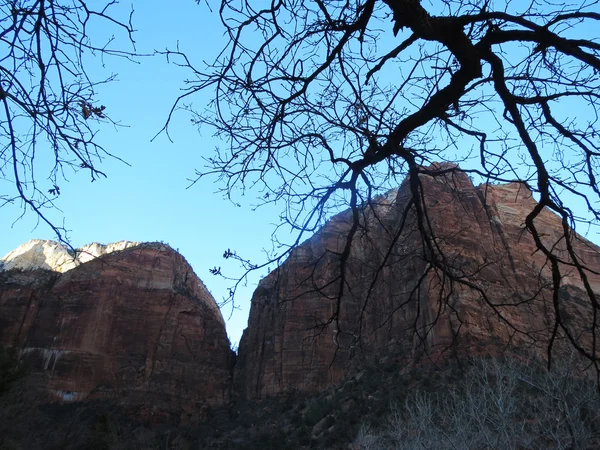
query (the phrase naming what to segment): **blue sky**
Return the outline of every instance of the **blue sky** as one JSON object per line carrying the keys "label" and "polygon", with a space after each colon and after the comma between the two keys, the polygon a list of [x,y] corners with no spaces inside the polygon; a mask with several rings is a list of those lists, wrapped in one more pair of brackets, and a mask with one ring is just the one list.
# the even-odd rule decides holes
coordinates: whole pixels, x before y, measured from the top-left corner
{"label": "blue sky", "polygon": [[[270,246],[271,225],[279,217],[274,210],[252,211],[251,202],[244,202],[240,208],[223,199],[209,179],[187,190],[188,178],[194,177],[194,169],[202,167],[201,156],[209,154],[217,144],[209,130],[197,132],[186,112],[175,113],[171,129],[172,144],[164,134],[151,141],[164,124],[170,107],[181,91],[187,72],[159,57],[140,59],[140,65],[117,59],[106,59],[104,70],[98,61],[91,61],[90,76],[100,79],[117,72],[117,81],[103,87],[98,98],[111,118],[124,126],[116,128],[110,124],[100,125],[99,141],[106,149],[127,161],[131,167],[114,160],[107,159],[101,168],[109,177],[91,183],[87,173],[67,174],[70,183],[62,183],[57,205],[62,211],[49,211],[49,216],[59,224],[64,220],[73,246],[79,246],[91,242],[107,243],[121,240],[144,241],[164,241],[182,253],[217,300],[221,301],[227,294],[228,282],[210,274],[208,269],[218,265],[235,275],[236,263],[222,260],[223,251],[228,248],[255,259],[260,258],[262,249]],[[224,43],[217,10],[211,12],[205,4],[198,5],[192,0],[177,2],[177,8],[156,0],[145,0],[135,4],[134,25],[137,30],[135,37],[138,53],[145,53],[177,47],[191,55],[196,62],[212,60]],[[54,239],[53,232],[30,213],[18,221],[22,210],[17,205],[0,208],[0,257],[31,238]],[[238,302],[241,308],[232,312],[230,307],[223,308],[223,315],[228,321],[228,332],[233,343],[238,341],[246,324],[251,295],[255,284],[239,291]],[[210,99],[201,93],[193,98],[194,105],[201,106]],[[258,274],[252,281],[257,282]]]}

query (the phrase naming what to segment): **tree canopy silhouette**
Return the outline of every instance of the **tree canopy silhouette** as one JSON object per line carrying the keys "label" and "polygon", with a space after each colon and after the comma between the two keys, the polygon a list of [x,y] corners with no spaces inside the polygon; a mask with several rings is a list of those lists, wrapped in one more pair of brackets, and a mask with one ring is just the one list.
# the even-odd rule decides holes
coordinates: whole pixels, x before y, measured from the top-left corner
{"label": "tree canopy silhouette", "polygon": [[[361,208],[408,176],[411,195],[410,204],[422,241],[422,256],[442,275],[460,283],[444,256],[444,249],[426,217],[420,174],[439,175],[458,169],[444,165],[430,167],[436,161],[461,162],[463,170],[485,182],[524,182],[540,201],[527,215],[524,226],[545,258],[550,275],[554,321],[548,347],[549,356],[557,336],[562,333],[578,350],[597,364],[596,335],[600,305],[588,277],[593,271],[574,248],[574,229],[598,225],[600,192],[598,186],[599,155],[600,45],[596,30],[600,23],[599,2],[582,0],[566,4],[544,1],[441,0],[437,1],[403,0],[309,1],[275,0],[266,5],[243,0],[222,0],[219,14],[229,40],[219,57],[207,68],[196,67],[183,55],[170,51],[170,57],[181,56],[196,78],[179,102],[201,90],[215,90],[214,99],[207,109],[192,111],[196,124],[213,128],[225,144],[205,159],[205,169],[197,171],[197,179],[216,175],[226,196],[233,197],[237,191],[258,193],[262,204],[282,204],[282,226],[298,231],[293,245],[275,253],[271,261],[280,260],[309,234],[318,229],[329,214],[347,205],[353,214],[344,249],[338,255],[337,299],[342,299],[347,289],[346,268],[353,243],[363,231]],[[565,323],[560,294],[566,270],[577,274],[587,296],[593,325],[593,345],[585,348]],[[563,230],[558,242],[545,241],[539,230],[539,216],[546,207],[561,217]],[[578,200],[586,212],[577,212],[570,206]],[[340,301],[329,322],[339,320]],[[249,271],[258,267],[245,262]],[[560,242],[566,253],[556,250]]]}
{"label": "tree canopy silhouette", "polygon": [[[0,207],[10,202],[23,201],[24,211],[31,210],[51,227],[59,239],[64,239],[64,230],[45,217],[45,208],[53,206],[53,201],[60,193],[60,186],[66,175],[79,170],[88,171],[92,181],[105,175],[97,166],[104,157],[113,156],[96,141],[97,122],[108,120],[104,107],[96,97],[96,89],[99,84],[110,82],[114,77],[98,80],[88,75],[90,58],[110,56],[130,58],[134,55],[131,14],[120,19],[115,11],[117,1],[92,2],[65,0],[1,0],[0,5],[0,163],[0,177],[10,181],[13,189],[0,193]],[[114,42],[114,37],[92,39],[93,31],[99,25],[121,34],[131,43],[130,49],[119,48]],[[35,162],[44,159],[52,162],[49,167]]]}

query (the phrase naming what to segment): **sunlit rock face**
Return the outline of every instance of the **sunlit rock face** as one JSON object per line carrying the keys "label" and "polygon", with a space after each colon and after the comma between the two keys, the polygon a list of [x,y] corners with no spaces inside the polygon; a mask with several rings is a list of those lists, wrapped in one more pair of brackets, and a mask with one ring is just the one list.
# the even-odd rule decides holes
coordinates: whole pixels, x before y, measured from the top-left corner
{"label": "sunlit rock face", "polygon": [[10,252],[0,260],[0,270],[6,270],[17,269],[26,270],[45,269],[63,273],[74,268],[83,263],[110,253],[123,250],[127,248],[139,245],[139,242],[121,241],[105,245],[94,243],[86,245],[73,251],[58,242],[47,240],[39,240],[35,239],[29,241]]}
{"label": "sunlit rock face", "polygon": [[5,259],[8,263],[18,261],[18,267],[30,269],[0,271],[0,344],[19,347],[32,368],[31,383],[47,401],[69,401],[100,399],[113,400],[143,420],[189,422],[204,416],[209,406],[220,405],[228,400],[233,359],[222,316],[214,299],[183,257],[166,245],[122,242],[105,246],[94,244],[81,248],[73,267],[66,272],[68,252],[52,242],[39,241],[20,247],[20,252],[11,252]]}
{"label": "sunlit rock face", "polygon": [[[339,313],[335,317],[341,280],[339,259],[351,224],[351,213],[345,212],[332,218],[321,230],[295,250],[284,264],[261,282],[253,296],[249,321],[239,346],[239,357],[234,376],[234,386],[244,396],[256,399],[292,389],[318,391],[339,381],[364,362],[393,360],[409,365],[432,363],[448,357],[495,354],[503,352],[546,354],[554,326],[550,271],[543,253],[535,251],[534,239],[524,228],[525,218],[537,204],[523,184],[474,186],[466,174],[456,169],[443,175],[420,177],[429,222],[427,226],[436,237],[436,258],[442,258],[448,270],[444,273],[432,264],[418,232],[413,208],[404,219],[410,197],[408,182],[378,199],[361,214],[361,227],[353,242],[344,277]],[[590,349],[593,316],[580,279],[574,271],[563,264],[560,306],[565,325],[580,344]],[[543,211],[535,222],[544,243],[554,246],[565,262],[571,261],[565,250],[561,219],[550,211]],[[577,237],[575,247],[577,254],[592,270],[585,271],[593,289],[600,293],[600,249],[583,238]],[[436,165],[429,169],[449,170],[456,166]],[[564,340],[564,333],[559,333],[558,341]]]}

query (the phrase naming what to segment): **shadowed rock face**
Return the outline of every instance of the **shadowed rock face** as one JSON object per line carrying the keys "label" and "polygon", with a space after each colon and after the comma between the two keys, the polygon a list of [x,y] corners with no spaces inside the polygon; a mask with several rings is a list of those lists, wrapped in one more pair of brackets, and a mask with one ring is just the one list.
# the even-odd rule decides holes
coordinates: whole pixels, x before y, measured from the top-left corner
{"label": "shadowed rock face", "polygon": [[[456,170],[439,176],[421,176],[426,208],[438,247],[436,259],[443,258],[448,269],[445,273],[433,265],[417,230],[414,209],[405,215],[410,196],[407,183],[383,196],[363,211],[360,229],[353,242],[344,280],[338,320],[333,320],[340,284],[339,255],[343,250],[352,219],[349,211],[335,216],[321,230],[295,250],[283,265],[264,279],[254,293],[248,325],[241,340],[233,383],[242,395],[252,398],[274,395],[289,389],[317,391],[340,380],[362,361],[387,357],[409,364],[425,363],[447,357],[522,351],[545,355],[554,324],[550,273],[543,254],[535,251],[534,240],[524,228],[525,218],[536,203],[527,187],[520,184],[474,186],[465,173]],[[561,310],[566,325],[581,345],[589,349],[592,320],[588,298],[576,273],[563,267]],[[560,254],[566,259],[560,217],[544,210],[535,222],[544,242],[556,244]],[[600,269],[600,249],[583,238],[576,238],[575,251],[591,268]],[[592,288],[600,293],[600,277],[588,271]],[[454,169],[450,166],[434,165],[432,169]]]}
{"label": "shadowed rock face", "polygon": [[112,399],[142,418],[159,421],[166,419],[185,422],[204,416],[209,405],[218,405],[227,402],[234,356],[231,352],[222,317],[213,298],[182,256],[164,244],[143,244],[111,253],[78,265],[65,273],[41,269],[25,271],[11,270],[0,272],[0,345],[17,345],[32,365],[32,387],[47,393],[50,399],[69,401],[88,399]]}

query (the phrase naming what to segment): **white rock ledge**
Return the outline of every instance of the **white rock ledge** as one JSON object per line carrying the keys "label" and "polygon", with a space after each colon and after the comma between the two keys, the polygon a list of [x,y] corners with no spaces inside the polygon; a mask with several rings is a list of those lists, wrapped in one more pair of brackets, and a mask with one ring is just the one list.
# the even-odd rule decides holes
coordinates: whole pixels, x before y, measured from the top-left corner
{"label": "white rock ledge", "polygon": [[70,270],[84,263],[96,258],[110,253],[139,245],[139,242],[125,241],[121,241],[105,245],[97,243],[91,243],[77,249],[74,254],[65,246],[55,241],[33,239],[21,245],[0,259],[0,270],[9,270],[14,269],[29,270],[44,269],[62,273]]}

